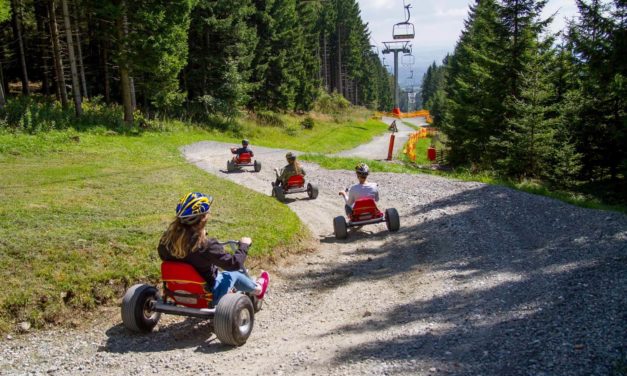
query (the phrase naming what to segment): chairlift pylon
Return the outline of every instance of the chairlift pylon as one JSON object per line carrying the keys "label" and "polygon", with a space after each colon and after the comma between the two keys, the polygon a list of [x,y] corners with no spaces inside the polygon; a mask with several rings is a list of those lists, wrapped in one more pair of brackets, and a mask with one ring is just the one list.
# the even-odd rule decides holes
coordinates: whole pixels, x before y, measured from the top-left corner
{"label": "chairlift pylon", "polygon": [[411,4],[405,5],[405,1],[403,1],[404,5],[404,10],[406,14],[406,20],[397,24],[393,25],[393,39],[397,40],[398,39],[414,39],[415,35],[415,29],[413,23],[409,23],[410,17],[410,10]]}

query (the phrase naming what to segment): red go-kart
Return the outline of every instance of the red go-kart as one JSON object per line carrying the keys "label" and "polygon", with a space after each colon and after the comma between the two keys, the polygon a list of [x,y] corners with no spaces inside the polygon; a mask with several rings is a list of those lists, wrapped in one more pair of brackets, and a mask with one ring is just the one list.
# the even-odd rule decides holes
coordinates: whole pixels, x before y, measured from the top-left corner
{"label": "red go-kart", "polygon": [[334,228],[334,234],[337,239],[344,239],[348,237],[348,227],[359,227],[370,224],[385,222],[388,230],[392,232],[398,231],[400,227],[400,221],[398,213],[395,208],[389,208],[385,210],[385,213],[381,212],[377,207],[374,199],[370,198],[361,198],[356,200],[352,209],[348,222],[344,216],[335,217],[333,222]]}
{"label": "red go-kart", "polygon": [[[240,346],[246,342],[252,331],[254,322],[254,316],[261,308],[262,301],[251,294],[234,291],[223,296],[215,307],[212,302],[212,292],[206,288],[206,281],[190,264],[174,261],[165,261],[161,263],[162,285],[162,292],[153,286],[145,284],[136,284],[129,288],[123,298],[121,309],[122,320],[125,327],[132,331],[139,332],[150,332],[157,325],[162,313],[206,319],[211,321],[214,332],[221,343],[229,345]],[[233,249],[237,248],[238,241],[229,241],[221,244],[228,245]]]}
{"label": "red go-kart", "polygon": [[[279,201],[284,202],[286,197],[285,196],[289,194],[302,193],[307,192],[309,199],[316,199],[318,195],[318,187],[312,183],[308,183],[305,187],[305,180],[303,175],[295,175],[287,179],[287,186],[279,185],[275,185],[273,181],[272,186],[272,195],[276,197]],[[279,175],[278,170],[274,169],[278,176]]]}
{"label": "red go-kart", "polygon": [[[234,157],[234,159],[227,161],[227,172],[233,172],[242,168],[243,167],[253,167],[255,172],[259,172],[261,169],[261,163],[256,160],[253,163],[252,157],[250,153],[242,153]],[[231,151],[233,152],[238,148],[232,148]]]}

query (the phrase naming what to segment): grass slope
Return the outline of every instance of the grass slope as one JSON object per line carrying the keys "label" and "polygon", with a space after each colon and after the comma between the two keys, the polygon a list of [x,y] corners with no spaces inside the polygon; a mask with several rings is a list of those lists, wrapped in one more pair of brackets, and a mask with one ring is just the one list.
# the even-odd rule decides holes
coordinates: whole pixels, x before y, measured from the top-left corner
{"label": "grass slope", "polygon": [[[46,132],[33,135],[0,133],[0,245],[0,276],[4,281],[4,287],[0,292],[0,333],[12,330],[17,322],[27,321],[39,328],[49,323],[62,324],[80,317],[79,311],[117,300],[128,285],[142,281],[156,281],[159,276],[159,261],[155,250],[159,237],[173,218],[174,208],[180,196],[189,191],[207,192],[215,197],[212,219],[208,225],[209,235],[222,239],[236,239],[247,234],[255,240],[250,254],[254,257],[272,256],[274,250],[298,247],[302,239],[307,237],[307,231],[292,211],[275,200],[204,172],[185,162],[178,150],[180,146],[208,139],[238,143],[242,136],[251,138],[252,144],[322,152],[329,152],[356,146],[385,131],[384,123],[355,121],[345,124],[320,120],[312,130],[277,127],[258,127],[248,121],[235,132],[198,129],[175,123],[165,124],[163,132],[121,136],[101,128],[84,134],[73,131]],[[293,124],[298,124],[299,118],[285,116]]]}

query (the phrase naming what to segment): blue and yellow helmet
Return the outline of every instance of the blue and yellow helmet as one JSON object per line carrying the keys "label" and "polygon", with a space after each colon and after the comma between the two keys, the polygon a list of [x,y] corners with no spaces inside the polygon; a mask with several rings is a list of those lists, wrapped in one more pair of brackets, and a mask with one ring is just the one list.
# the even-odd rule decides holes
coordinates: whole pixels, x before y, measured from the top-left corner
{"label": "blue and yellow helmet", "polygon": [[176,209],[176,216],[185,223],[195,223],[200,216],[210,212],[210,209],[213,202],[213,196],[208,196],[198,192],[191,192],[182,197],[179,202]]}

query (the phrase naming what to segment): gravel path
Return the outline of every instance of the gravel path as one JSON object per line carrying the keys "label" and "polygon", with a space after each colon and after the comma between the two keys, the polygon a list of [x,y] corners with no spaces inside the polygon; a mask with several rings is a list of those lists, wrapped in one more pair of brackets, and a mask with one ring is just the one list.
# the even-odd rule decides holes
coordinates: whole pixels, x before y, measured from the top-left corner
{"label": "gravel path", "polygon": [[[379,184],[382,196],[381,208],[396,207],[401,215],[401,231],[390,235],[383,225],[371,225],[350,234],[347,241],[336,241],[332,234],[332,217],[342,214],[342,201],[336,192],[355,181],[352,171],[328,171],[307,163],[308,178],[320,185],[320,198],[311,202],[305,194],[292,197],[287,204],[301,217],[320,241],[319,250],[287,259],[273,271],[272,289],[265,308],[256,318],[255,328],[247,344],[237,349],[221,345],[200,320],[165,317],[152,335],[132,335],[122,327],[118,308],[102,309],[84,329],[40,332],[1,340],[0,374],[138,374],[293,375],[608,375],[627,360],[627,215],[579,208],[554,200],[504,188],[423,175],[372,173],[371,180]],[[261,173],[224,173],[230,145],[204,141],[184,148],[187,159],[201,168],[268,195],[274,167],[283,166],[285,151],[255,147],[256,156],[264,163]]]}

